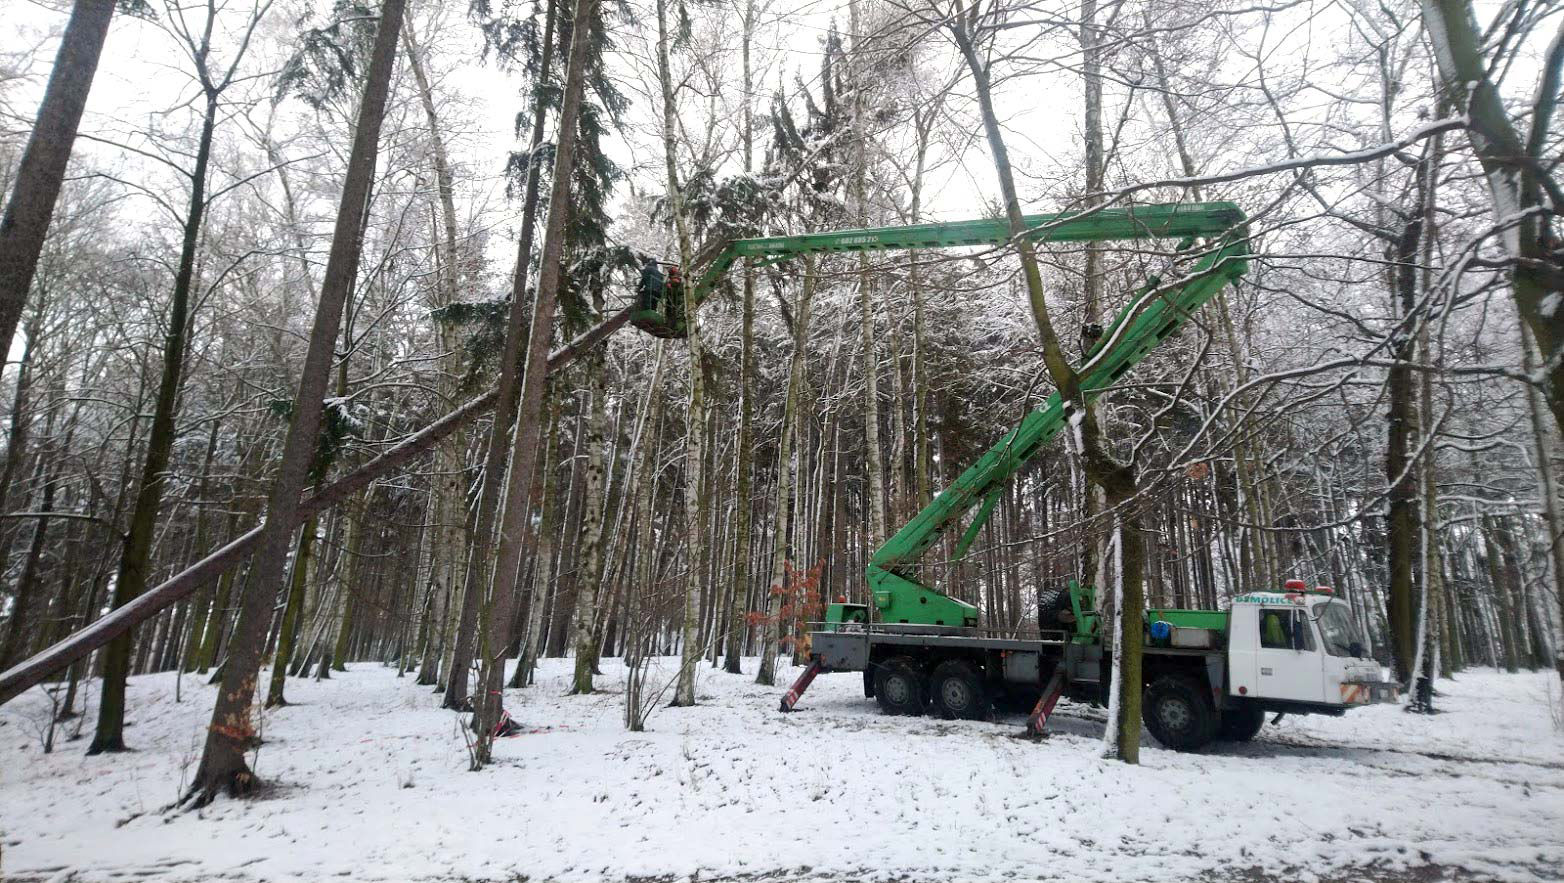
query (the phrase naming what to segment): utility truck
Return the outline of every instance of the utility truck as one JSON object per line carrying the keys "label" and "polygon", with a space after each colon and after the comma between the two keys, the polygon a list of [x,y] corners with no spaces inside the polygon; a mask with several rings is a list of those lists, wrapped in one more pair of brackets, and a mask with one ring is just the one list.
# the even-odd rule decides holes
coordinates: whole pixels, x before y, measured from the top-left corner
{"label": "utility truck", "polygon": [[[703,250],[685,283],[670,269],[666,298],[643,298],[629,320],[643,331],[665,337],[684,336],[684,319],[737,260],[761,266],[809,254],[1009,245],[1021,237],[1037,243],[1174,240],[1168,282],[1152,276],[1107,328],[1082,328],[1083,356],[1075,389],[1054,392],[880,547],[869,561],[866,603],[838,602],[827,607],[826,621],[810,635],[810,665],[781,701],[781,710],[790,711],[814,677],[823,672],[862,671],[865,693],[889,713],[983,718],[997,701],[1036,698],[1028,728],[1039,733],[1060,696],[1099,703],[1107,699],[1112,657],[1091,589],[1074,583],[1045,597],[1036,631],[1026,635],[979,628],[978,608],[921,582],[917,560],[943,536],[956,535],[954,559],[963,558],[995,507],[1008,481],[1101,395],[1245,271],[1250,250],[1247,218],[1235,203],[1216,202],[1096,207],[1083,212],[1025,216],[1019,234],[1003,218],[728,240]],[[1394,699],[1394,691],[1365,653],[1347,606],[1322,589],[1311,591],[1291,581],[1279,592],[1258,591],[1235,598],[1229,611],[1152,610],[1144,636],[1144,718],[1154,737],[1167,747],[1193,751],[1217,738],[1249,739],[1262,727],[1265,712],[1339,714],[1351,706]]]}
{"label": "utility truck", "polygon": [[[1256,591],[1236,597],[1227,611],[1156,609],[1146,611],[1142,663],[1144,680],[1143,717],[1146,727],[1164,747],[1192,752],[1215,740],[1246,741],[1258,734],[1268,713],[1340,715],[1350,707],[1395,700],[1396,687],[1382,681],[1379,664],[1368,657],[1348,606],[1325,587],[1306,589],[1302,580],[1289,580],[1280,591]],[[783,704],[788,711],[815,674],[833,671],[862,672],[865,696],[874,698],[885,713],[911,715],[930,713],[953,719],[985,719],[996,705],[1023,703],[1034,707],[1027,728],[1039,733],[1060,696],[1095,704],[1106,703],[1112,674],[1111,629],[1103,627],[1092,589],[1073,582],[1041,605],[1037,632],[1023,636],[974,627],[870,620],[868,605],[837,603],[828,608],[828,622],[810,636],[810,666]]]}

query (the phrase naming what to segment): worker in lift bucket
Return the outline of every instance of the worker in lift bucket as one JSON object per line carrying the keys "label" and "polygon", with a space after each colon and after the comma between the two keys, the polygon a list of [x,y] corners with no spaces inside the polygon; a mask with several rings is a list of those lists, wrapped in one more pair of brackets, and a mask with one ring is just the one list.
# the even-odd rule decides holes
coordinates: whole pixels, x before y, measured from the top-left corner
{"label": "worker in lift bucket", "polygon": [[670,326],[676,329],[682,329],[684,325],[684,319],[683,282],[680,269],[677,265],[670,265],[668,272],[666,290],[666,306],[664,310],[664,314]]}
{"label": "worker in lift bucket", "polygon": [[641,310],[658,311],[660,301],[665,289],[664,277],[656,259],[650,256],[643,256],[641,278],[637,288]]}

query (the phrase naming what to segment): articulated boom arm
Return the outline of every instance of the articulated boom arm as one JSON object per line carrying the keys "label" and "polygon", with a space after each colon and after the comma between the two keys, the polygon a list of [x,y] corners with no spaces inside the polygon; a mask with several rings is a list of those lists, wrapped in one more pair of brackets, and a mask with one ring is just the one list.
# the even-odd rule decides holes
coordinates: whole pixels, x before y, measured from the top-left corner
{"label": "articulated boom arm", "polygon": [[[1127,305],[1089,354],[1081,372],[1081,395],[1088,402],[1119,379],[1231,281],[1246,272],[1249,253],[1245,214],[1233,203],[1219,202],[1106,209],[1081,217],[1069,213],[1026,216],[1029,238],[1037,242],[1091,242],[1150,239],[1213,240],[1182,283],[1160,291],[1155,282]],[[1066,427],[1082,402],[1064,402],[1056,391],[885,543],[870,560],[868,580],[876,606],[885,622],[975,627],[978,609],[918,582],[911,572],[916,560],[975,506],[982,506],[961,537],[955,556],[963,555],[992,510],[1005,483]],[[699,260],[691,302],[697,305],[738,258],[765,264],[808,253],[902,250],[1004,244],[1013,239],[1005,220],[987,219],[970,221],[733,240]]]}
{"label": "articulated boom arm", "polygon": [[[694,259],[692,303],[699,304],[739,258],[751,258],[759,266],[806,254],[925,249],[1007,244],[1013,238],[1005,219],[981,219],[967,221],[846,230],[786,236],[749,238],[713,243]],[[1087,242],[1162,238],[1175,239],[1217,236],[1243,225],[1246,215],[1232,202],[1148,205],[1133,208],[1101,210],[1082,217],[1079,212],[1025,215],[1028,238],[1035,242]]]}

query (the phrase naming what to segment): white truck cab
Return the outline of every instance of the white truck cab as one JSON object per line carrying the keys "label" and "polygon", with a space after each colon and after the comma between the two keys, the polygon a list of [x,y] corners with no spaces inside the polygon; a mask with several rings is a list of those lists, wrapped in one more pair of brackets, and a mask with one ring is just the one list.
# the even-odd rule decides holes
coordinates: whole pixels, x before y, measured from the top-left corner
{"label": "white truck cab", "polygon": [[1254,592],[1234,598],[1229,619],[1227,693],[1232,699],[1259,701],[1276,710],[1337,710],[1356,705],[1396,701],[1396,687],[1384,679],[1380,666],[1369,656],[1346,604],[1325,587],[1307,591],[1301,581],[1291,579],[1282,592]]}

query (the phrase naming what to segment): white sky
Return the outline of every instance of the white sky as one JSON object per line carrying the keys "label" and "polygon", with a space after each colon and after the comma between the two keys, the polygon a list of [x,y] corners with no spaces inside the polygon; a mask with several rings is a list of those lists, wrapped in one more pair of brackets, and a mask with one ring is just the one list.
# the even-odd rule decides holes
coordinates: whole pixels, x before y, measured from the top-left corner
{"label": "white sky", "polygon": [[[190,81],[170,38],[154,25],[116,15],[90,98],[82,132],[107,136],[148,123],[190,96]],[[446,60],[464,53],[471,59],[455,71],[449,83],[457,87],[477,128],[451,138],[456,158],[467,162],[468,187],[485,180],[494,193],[504,186],[500,173],[507,152],[521,145],[511,135],[516,114],[522,107],[519,78],[480,60],[481,37],[460,19],[461,2],[451,4],[449,32],[454,36],[443,41],[441,54]],[[1001,111],[1010,119],[1013,152],[1019,157],[1067,159],[1079,151],[1078,125],[1073,122],[1079,99],[1069,74],[1028,81],[1024,102],[1001,96]],[[774,21],[756,41],[763,47],[781,48],[760,87],[762,102],[768,102],[781,70],[785,88],[794,93],[795,74],[811,85],[817,82],[822,40],[832,19],[845,31],[848,17],[846,0],[793,0],[779,4]],[[635,105],[629,114],[637,130],[610,146],[615,161],[642,170],[641,187],[660,191],[661,147],[644,127],[653,109],[634,83],[643,68],[632,56],[642,50],[633,33],[620,34],[622,57],[614,62]],[[944,220],[979,216],[983,202],[995,192],[985,149],[967,155],[965,164],[951,164],[936,170],[930,181],[927,214]],[[6,45],[31,44],[65,24],[67,10],[33,0],[7,0],[10,12],[0,26]],[[35,110],[54,51],[52,41],[36,55],[33,81],[12,93],[12,107],[25,115]],[[102,143],[79,142],[76,151],[104,161],[117,151]],[[291,28],[290,13],[279,4],[270,15],[273,28]],[[733,91],[737,93],[739,74],[736,56],[733,60]],[[648,31],[655,23],[648,9],[640,13]],[[770,134],[757,126],[757,142]],[[249,4],[233,4],[241,14]]]}

